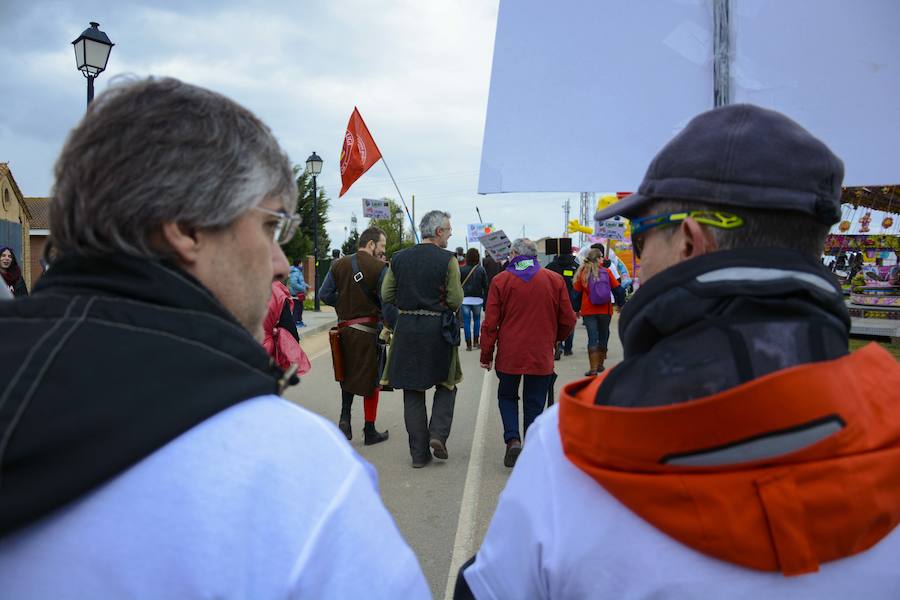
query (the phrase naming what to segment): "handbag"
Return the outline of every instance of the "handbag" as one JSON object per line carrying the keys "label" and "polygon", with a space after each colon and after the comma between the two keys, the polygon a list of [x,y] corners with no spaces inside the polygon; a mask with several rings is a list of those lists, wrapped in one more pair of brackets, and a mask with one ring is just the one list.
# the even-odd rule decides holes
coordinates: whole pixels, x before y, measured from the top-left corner
{"label": "handbag", "polygon": [[451,346],[459,346],[461,339],[460,331],[461,325],[456,311],[447,310],[441,313],[441,329],[444,340]]}

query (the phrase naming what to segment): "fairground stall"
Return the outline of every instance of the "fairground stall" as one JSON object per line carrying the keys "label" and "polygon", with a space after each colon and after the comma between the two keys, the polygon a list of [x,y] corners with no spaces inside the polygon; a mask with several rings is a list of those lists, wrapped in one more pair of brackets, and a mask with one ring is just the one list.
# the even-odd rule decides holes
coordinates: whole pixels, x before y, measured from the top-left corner
{"label": "fairground stall", "polygon": [[[848,308],[853,319],[878,319],[895,321],[891,323],[883,323],[886,331],[900,325],[900,240],[900,198],[898,186],[844,188],[841,220],[830,231],[824,248],[825,261],[841,282],[848,296]],[[880,334],[875,332],[861,331],[859,323],[855,322],[855,332]]]}

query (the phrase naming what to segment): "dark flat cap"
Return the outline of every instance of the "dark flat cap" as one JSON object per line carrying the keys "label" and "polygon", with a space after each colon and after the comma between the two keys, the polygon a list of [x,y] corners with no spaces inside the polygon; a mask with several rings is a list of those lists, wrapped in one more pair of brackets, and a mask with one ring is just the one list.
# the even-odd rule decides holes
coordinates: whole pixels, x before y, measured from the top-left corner
{"label": "dark flat cap", "polygon": [[715,109],[698,115],[654,157],[637,192],[597,213],[594,217],[601,220],[617,215],[633,218],[643,213],[654,200],[695,200],[719,205],[794,211],[810,214],[825,225],[839,221],[843,163],[826,145],[798,124],[780,113],[748,104],[736,104]]}

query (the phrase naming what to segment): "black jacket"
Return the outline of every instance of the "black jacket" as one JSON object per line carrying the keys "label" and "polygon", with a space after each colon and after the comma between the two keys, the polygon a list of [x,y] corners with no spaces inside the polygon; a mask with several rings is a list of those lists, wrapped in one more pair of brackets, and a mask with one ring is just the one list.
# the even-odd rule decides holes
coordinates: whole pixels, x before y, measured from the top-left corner
{"label": "black jacket", "polygon": [[479,265],[463,265],[460,270],[460,281],[465,283],[463,286],[464,297],[481,298],[486,301],[488,289],[488,281],[487,274],[484,268]]}
{"label": "black jacket", "polygon": [[574,255],[557,255],[546,267],[547,269],[555,272],[561,275],[565,281],[569,295],[573,310],[577,312],[580,310],[582,293],[573,289],[573,281],[574,275],[580,265]]}
{"label": "black jacket", "polygon": [[62,258],[41,278],[30,297],[0,304],[0,329],[17,343],[0,345],[0,437],[8,442],[0,458],[0,536],[23,526],[89,492],[207,418],[242,400],[279,392],[284,375],[270,360],[264,349],[196,279],[173,266],[122,256],[99,259]]}

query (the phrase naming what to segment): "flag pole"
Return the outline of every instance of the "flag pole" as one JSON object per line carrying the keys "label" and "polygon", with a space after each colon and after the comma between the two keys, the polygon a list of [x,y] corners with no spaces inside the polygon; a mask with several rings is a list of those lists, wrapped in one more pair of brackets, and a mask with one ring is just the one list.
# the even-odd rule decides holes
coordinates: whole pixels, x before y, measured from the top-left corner
{"label": "flag pole", "polygon": [[[415,224],[410,213],[409,209],[406,204],[398,185],[397,184],[386,161],[382,154],[381,159],[389,174],[394,184],[410,222],[415,237],[416,243],[420,242],[418,234],[416,230]],[[402,240],[402,234],[401,237]]]}

